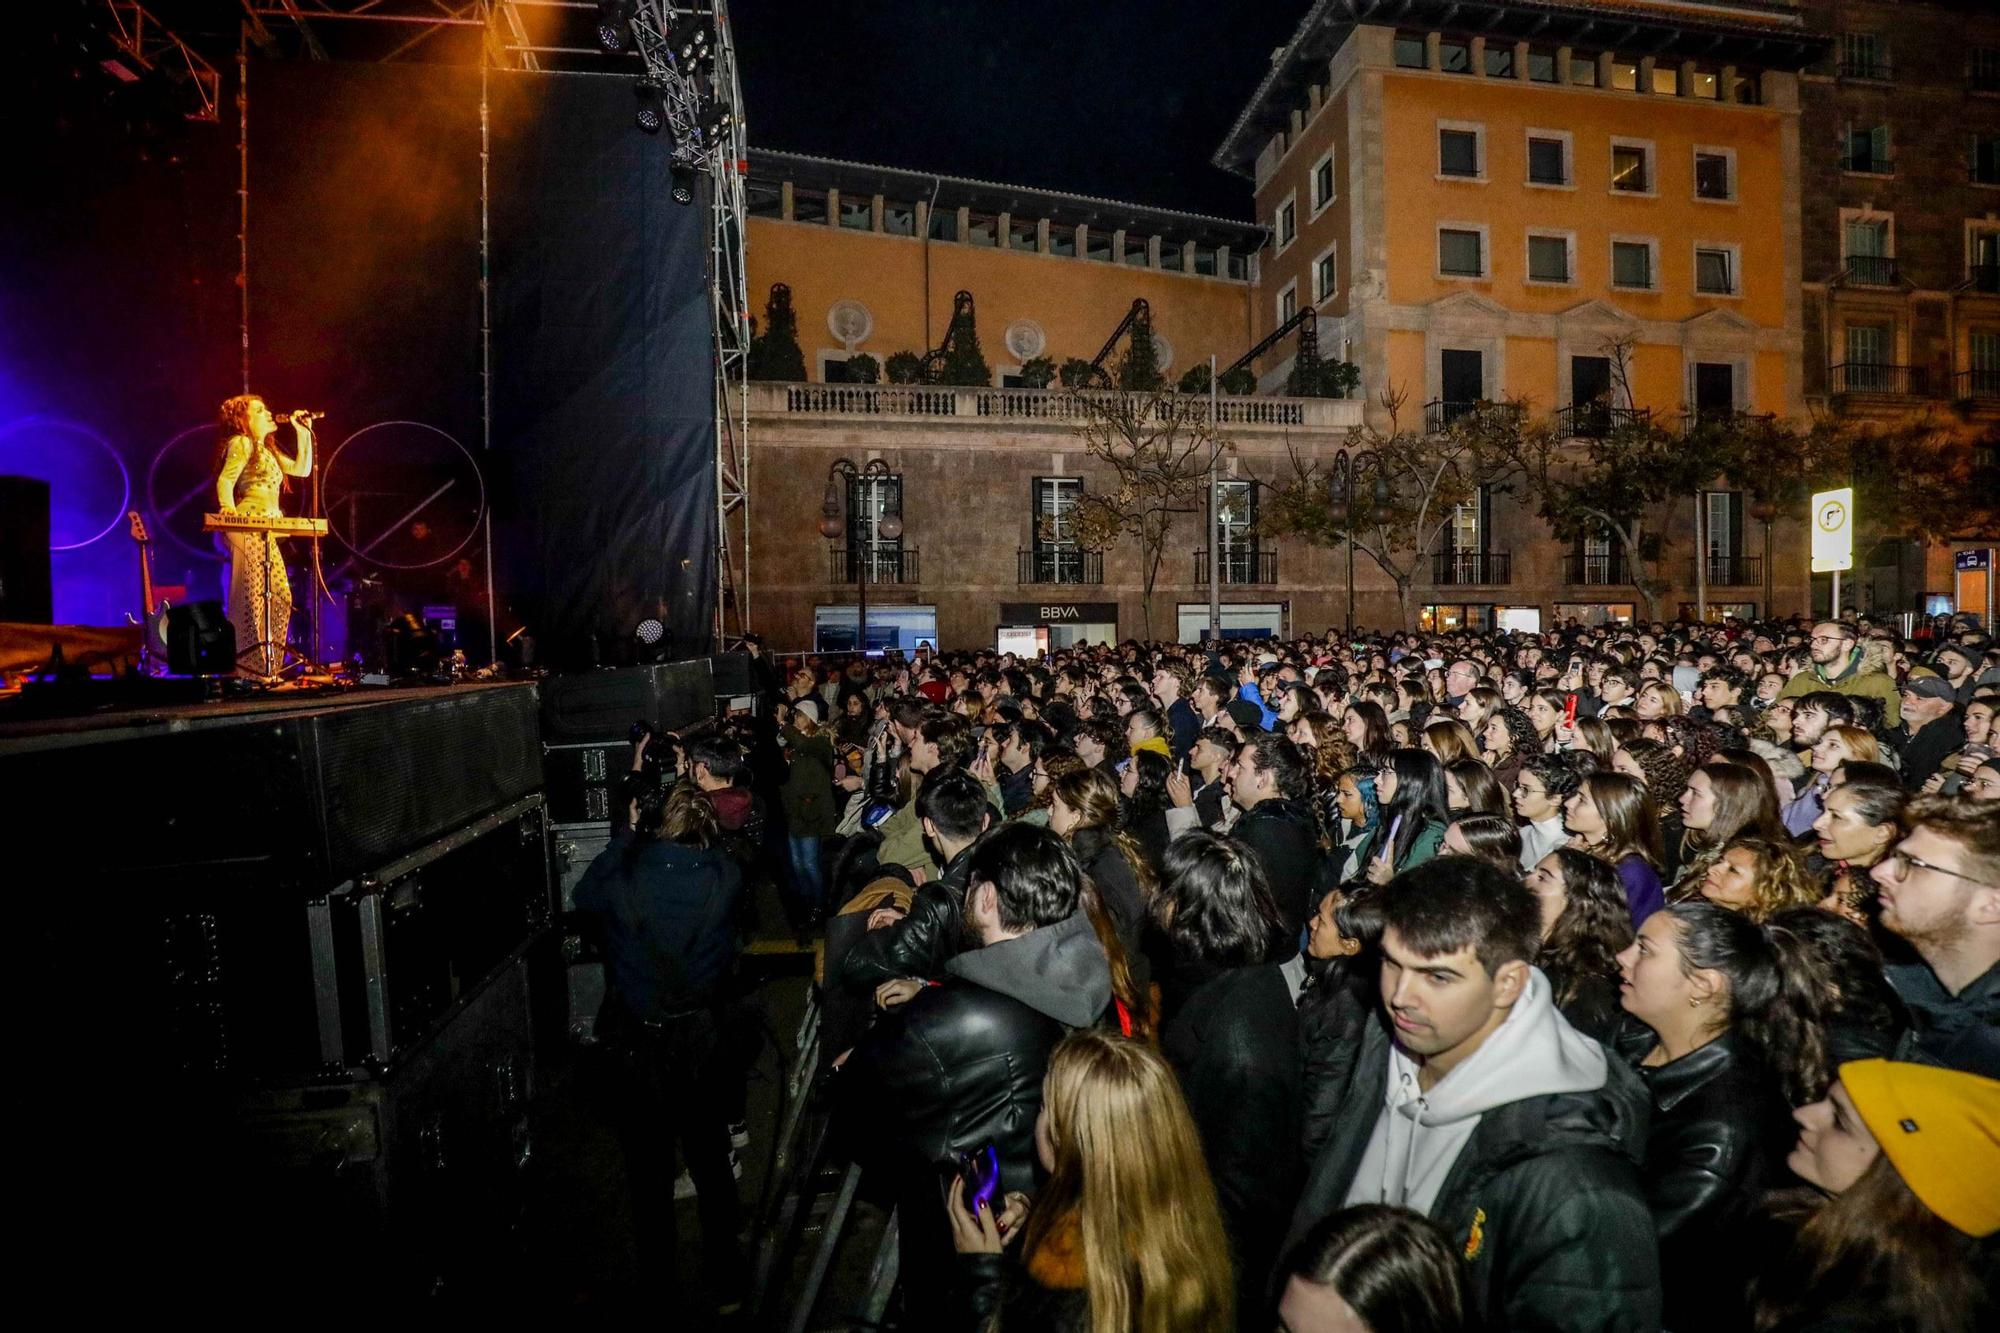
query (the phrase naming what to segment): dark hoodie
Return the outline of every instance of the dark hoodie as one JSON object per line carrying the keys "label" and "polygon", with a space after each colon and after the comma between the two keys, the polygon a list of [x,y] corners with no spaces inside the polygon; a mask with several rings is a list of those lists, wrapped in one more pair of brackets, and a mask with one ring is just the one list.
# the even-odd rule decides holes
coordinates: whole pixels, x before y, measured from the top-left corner
{"label": "dark hoodie", "polygon": [[1662,1296],[1654,1225],[1638,1170],[1645,1149],[1651,1104],[1646,1089],[1628,1066],[1567,1026],[1548,1000],[1548,980],[1537,971],[1516,1009],[1476,1053],[1426,1093],[1390,1084],[1392,1063],[1405,1074],[1409,1065],[1379,1018],[1367,1026],[1354,1073],[1321,1154],[1311,1166],[1287,1245],[1355,1195],[1415,1206],[1438,1225],[1463,1259],[1468,1299],[1487,1328],[1658,1331]]}

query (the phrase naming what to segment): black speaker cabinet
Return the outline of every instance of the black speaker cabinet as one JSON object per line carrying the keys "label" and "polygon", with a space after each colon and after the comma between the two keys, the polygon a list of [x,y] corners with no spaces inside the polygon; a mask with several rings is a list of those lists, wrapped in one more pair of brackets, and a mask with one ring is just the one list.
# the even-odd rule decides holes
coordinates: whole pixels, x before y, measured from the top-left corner
{"label": "black speaker cabinet", "polygon": [[53,623],[50,541],[50,487],[45,480],[15,476],[0,476],[0,622]]}
{"label": "black speaker cabinet", "polygon": [[169,669],[179,675],[228,675],[233,673],[236,663],[235,627],[224,615],[222,603],[218,601],[197,601],[169,608],[167,620],[167,640]]}

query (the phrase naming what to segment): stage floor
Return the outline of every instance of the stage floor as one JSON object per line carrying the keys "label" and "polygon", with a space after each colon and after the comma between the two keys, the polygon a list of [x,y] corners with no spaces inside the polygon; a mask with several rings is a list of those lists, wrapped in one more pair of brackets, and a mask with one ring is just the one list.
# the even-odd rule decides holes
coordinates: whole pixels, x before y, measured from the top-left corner
{"label": "stage floor", "polygon": [[[406,702],[427,697],[462,696],[471,692],[536,688],[534,681],[488,681],[441,685],[411,685],[276,689],[239,696],[210,699],[176,698],[173,688],[194,685],[186,681],[149,681],[142,678],[132,696],[122,696],[114,682],[95,681],[84,687],[102,703],[88,710],[50,714],[43,711],[53,699],[31,690],[0,700],[0,754],[64,744],[190,730],[237,723],[248,716],[284,717]],[[160,686],[156,702],[144,699],[145,689]]]}

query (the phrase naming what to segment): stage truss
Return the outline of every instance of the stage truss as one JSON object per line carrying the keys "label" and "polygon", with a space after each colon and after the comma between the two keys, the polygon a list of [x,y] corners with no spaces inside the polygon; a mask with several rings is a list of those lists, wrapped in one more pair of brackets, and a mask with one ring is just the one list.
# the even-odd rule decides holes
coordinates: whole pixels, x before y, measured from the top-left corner
{"label": "stage truss", "polygon": [[[660,87],[674,141],[674,163],[707,179],[696,200],[708,210],[707,280],[711,313],[718,488],[714,650],[722,651],[749,627],[750,512],[747,379],[750,327],[745,250],[747,147],[737,56],[725,0],[688,4],[641,0],[632,6],[630,46],[609,54],[593,38],[601,7],[591,0],[243,0],[245,41],[267,51],[280,49],[273,30],[291,29],[307,59],[360,58],[389,61],[452,57],[439,47],[477,36],[482,65],[550,73],[646,78]],[[333,31],[378,24],[394,36],[350,51],[333,36]],[[710,57],[683,63],[675,42],[697,24],[706,27]],[[482,373],[490,432],[490,349],[482,349]],[[482,160],[482,251],[485,255],[485,165]],[[487,274],[482,267],[482,306],[488,294]],[[487,114],[482,104],[482,158]]]}

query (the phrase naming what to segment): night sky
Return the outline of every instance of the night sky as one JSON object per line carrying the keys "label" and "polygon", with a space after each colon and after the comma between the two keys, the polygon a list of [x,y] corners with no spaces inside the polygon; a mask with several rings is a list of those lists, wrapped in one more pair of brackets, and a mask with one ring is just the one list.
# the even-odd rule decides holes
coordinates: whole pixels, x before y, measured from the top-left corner
{"label": "night sky", "polygon": [[1074,192],[1245,219],[1252,217],[1250,183],[1210,167],[1208,159],[1268,65],[1269,53],[1288,39],[1306,8],[1304,1],[1225,5],[1184,0],[1120,0],[1112,2],[881,0],[859,4],[806,4],[796,0],[732,0],[751,144],[757,146]]}

